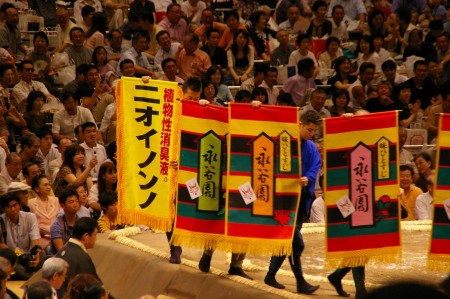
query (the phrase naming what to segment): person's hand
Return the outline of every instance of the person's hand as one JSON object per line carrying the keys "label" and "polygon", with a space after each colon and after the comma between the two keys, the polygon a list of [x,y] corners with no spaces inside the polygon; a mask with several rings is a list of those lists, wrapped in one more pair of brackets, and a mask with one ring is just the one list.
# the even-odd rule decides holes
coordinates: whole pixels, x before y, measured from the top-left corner
{"label": "person's hand", "polygon": [[199,101],[199,105],[204,107],[205,106],[208,104],[210,104],[210,102],[208,100],[202,99],[200,100]]}
{"label": "person's hand", "polygon": [[255,108],[259,108],[262,104],[261,102],[257,100],[253,100],[251,103],[252,107]]}
{"label": "person's hand", "polygon": [[178,169],[178,162],[177,160],[173,160],[171,161],[170,162],[170,167],[174,169]]}
{"label": "person's hand", "polygon": [[96,156],[94,156],[90,161],[88,166],[91,170],[92,169],[98,164],[98,160]]}
{"label": "person's hand", "polygon": [[34,259],[28,263],[30,264],[30,265],[35,268],[39,265],[40,259],[40,255],[38,252],[34,257]]}
{"label": "person's hand", "polygon": [[354,116],[354,114],[352,113],[346,113],[342,114],[342,117],[347,118],[353,118]]}
{"label": "person's hand", "polygon": [[19,113],[16,107],[15,106],[11,106],[9,110],[9,112],[13,115],[17,117],[20,117]]}
{"label": "person's hand", "polygon": [[307,178],[308,177],[301,177],[299,181],[299,186],[300,184],[303,188],[304,187],[308,186],[309,182]]}
{"label": "person's hand", "polygon": [[437,72],[438,74],[442,74],[444,71],[444,65],[442,62],[438,64],[437,68]]}
{"label": "person's hand", "polygon": [[359,32],[363,32],[363,28],[364,24],[361,22],[359,22],[357,29]]}
{"label": "person's hand", "polygon": [[248,79],[248,76],[245,74],[244,73],[241,77],[241,83],[242,83]]}
{"label": "person's hand", "polygon": [[149,76],[144,76],[141,78],[143,83],[149,83],[149,82],[151,79],[151,77]]}
{"label": "person's hand", "polygon": [[420,109],[421,105],[421,102],[419,101],[417,101],[413,104],[409,104],[408,106],[411,111],[411,112],[416,113],[418,113]]}
{"label": "person's hand", "polygon": [[127,8],[131,7],[127,4],[120,4],[120,6],[119,4],[120,8]]}

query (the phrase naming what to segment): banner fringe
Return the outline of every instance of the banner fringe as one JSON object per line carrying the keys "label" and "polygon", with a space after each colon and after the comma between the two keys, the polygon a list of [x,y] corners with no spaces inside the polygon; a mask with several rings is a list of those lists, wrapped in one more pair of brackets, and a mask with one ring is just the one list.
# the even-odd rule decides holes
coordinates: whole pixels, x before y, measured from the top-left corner
{"label": "banner fringe", "polygon": [[392,263],[396,264],[400,264],[402,259],[402,254],[401,247],[393,247],[389,248],[373,249],[362,250],[354,253],[352,257],[348,257],[348,252],[344,252],[328,253],[326,257],[326,262],[324,267],[327,269],[331,269],[349,267],[354,267],[365,266],[370,263],[383,263],[388,264]]}
{"label": "banner fringe", "polygon": [[141,224],[145,225],[153,229],[158,229],[166,232],[172,230],[172,219],[157,217],[143,213],[133,210],[123,210],[120,215],[120,219],[122,223],[126,223],[130,225]]}
{"label": "banner fringe", "polygon": [[227,252],[242,253],[252,254],[259,255],[266,255],[271,254],[276,256],[287,255],[291,255],[292,249],[292,239],[286,240],[287,239],[280,240],[254,239],[238,238],[227,236],[227,242],[220,242],[217,247],[217,249]]}
{"label": "banner fringe", "polygon": [[196,232],[192,232],[184,230],[176,229],[172,235],[171,244],[178,246],[184,246],[197,248],[201,249],[216,250],[218,243],[224,240],[224,235],[210,234],[204,233],[204,234]]}

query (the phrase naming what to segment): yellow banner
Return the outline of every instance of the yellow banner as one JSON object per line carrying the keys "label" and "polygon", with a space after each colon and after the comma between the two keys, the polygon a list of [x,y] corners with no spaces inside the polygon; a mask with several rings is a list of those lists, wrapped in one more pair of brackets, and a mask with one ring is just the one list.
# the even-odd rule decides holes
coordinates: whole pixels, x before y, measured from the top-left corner
{"label": "yellow banner", "polygon": [[176,171],[170,167],[170,161],[176,159],[179,151],[178,145],[179,141],[178,122],[180,118],[180,111],[179,90],[177,83],[153,80],[148,83],[143,83],[141,79],[123,77],[117,88],[116,93],[117,114],[118,178],[120,185],[118,192],[119,196],[119,217],[122,223],[143,224],[156,229],[167,231],[171,229],[174,216],[174,199],[176,187]]}

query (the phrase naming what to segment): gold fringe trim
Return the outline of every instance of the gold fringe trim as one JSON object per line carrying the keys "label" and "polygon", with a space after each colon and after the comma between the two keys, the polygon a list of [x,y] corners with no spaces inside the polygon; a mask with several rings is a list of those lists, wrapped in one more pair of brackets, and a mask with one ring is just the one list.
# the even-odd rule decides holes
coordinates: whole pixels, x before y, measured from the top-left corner
{"label": "gold fringe trim", "polygon": [[178,246],[185,246],[197,248],[202,249],[206,249],[215,250],[218,243],[224,240],[224,235],[210,234],[192,232],[185,230],[175,229],[171,240],[171,244]]}
{"label": "gold fringe trim", "polygon": [[270,254],[278,256],[283,255],[290,255],[292,250],[292,240],[278,240],[256,239],[243,238],[233,237],[226,237],[226,242],[219,242],[217,248],[223,251],[228,252],[243,253],[261,255]]}
{"label": "gold fringe trim", "polygon": [[[222,277],[260,290],[269,293],[285,298],[290,299],[308,299],[309,297],[274,288],[254,280],[250,280],[234,275],[229,275],[228,273],[213,267],[210,267],[210,274]],[[121,244],[153,255],[164,259],[169,260],[170,254],[160,251],[145,245],[141,243],[124,236],[116,236],[115,241]],[[192,261],[182,258],[181,260],[181,264],[198,270],[198,261]]]}
{"label": "gold fringe trim", "polygon": [[[172,228],[172,222],[173,222],[172,218],[158,217],[144,213],[134,210],[123,210],[120,214],[120,219],[121,223],[128,223],[132,225],[139,223],[154,229],[165,231],[170,231]],[[173,207],[173,203],[169,205]]]}
{"label": "gold fringe trim", "polygon": [[351,257],[348,256],[350,252],[340,252],[326,253],[326,262],[324,268],[329,269],[341,268],[346,267],[353,267],[364,266],[369,263],[393,263],[397,264],[401,263],[402,258],[402,254],[401,247],[399,246],[397,247],[391,247],[375,249],[369,249],[354,251],[351,252]]}
{"label": "gold fringe trim", "polygon": [[450,257],[449,255],[439,254],[429,254],[427,262],[427,270],[432,271],[449,272],[450,270]]}

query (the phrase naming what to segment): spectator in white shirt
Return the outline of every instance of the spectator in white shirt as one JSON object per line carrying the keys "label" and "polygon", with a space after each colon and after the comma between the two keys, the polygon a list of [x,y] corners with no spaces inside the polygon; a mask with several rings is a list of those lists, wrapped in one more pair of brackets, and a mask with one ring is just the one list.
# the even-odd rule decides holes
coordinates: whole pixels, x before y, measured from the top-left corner
{"label": "spectator in white shirt", "polygon": [[432,219],[433,197],[433,188],[434,184],[432,180],[427,180],[427,184],[428,192],[422,194],[418,196],[417,195],[415,206],[415,216],[416,220],[430,220]]}
{"label": "spectator in white shirt", "polygon": [[289,59],[288,65],[291,66],[297,66],[298,62],[306,58],[309,58],[313,60],[315,68],[313,76],[314,78],[320,71],[318,65],[318,63],[313,52],[310,51],[311,45],[311,39],[310,35],[306,34],[299,34],[296,40],[296,43],[298,47],[298,50],[295,50],[290,54]]}
{"label": "spectator in white shirt", "polygon": [[2,171],[0,175],[0,195],[7,193],[8,187],[12,182],[21,182],[22,159],[17,153],[11,153],[7,155],[5,162],[5,167]]}
{"label": "spectator in white shirt", "polygon": [[38,151],[37,156],[43,160],[44,166],[44,174],[50,176],[50,162],[56,159],[60,158],[61,154],[53,143],[53,136],[51,131],[47,128],[43,128],[37,135],[40,139],[40,147]]}
{"label": "spectator in white shirt", "polygon": [[175,59],[176,57],[177,52],[182,49],[179,49],[180,43],[171,40],[170,33],[164,30],[161,31],[156,34],[156,39],[160,47],[160,48],[155,55],[154,62],[154,64],[160,67],[163,60],[168,59],[166,58],[171,58]]}
{"label": "spectator in white shirt", "polygon": [[[150,69],[150,65],[146,57],[143,52],[145,52],[147,48],[149,41],[149,36],[147,32],[143,31],[139,31],[133,35],[132,42],[132,47],[128,50],[122,54],[122,57],[119,62],[119,66],[122,60],[129,59],[133,61],[135,68],[136,74],[147,76],[152,76],[153,72]],[[117,71],[117,75],[121,77],[120,67]]]}
{"label": "spectator in white shirt", "polygon": [[95,182],[98,176],[100,166],[107,158],[106,150],[103,145],[97,143],[97,127],[95,123],[91,122],[87,122],[82,125],[82,131],[85,141],[81,145],[85,151],[85,165],[88,165],[93,158],[96,157],[98,162],[95,167],[92,168],[91,173],[92,180]]}
{"label": "spectator in white shirt", "polygon": [[345,12],[343,6],[339,5],[335,5],[332,9],[331,20],[330,20],[332,24],[332,31],[331,36],[335,36],[343,42],[347,41],[349,37],[346,22],[344,22]]}
{"label": "spectator in white shirt", "polygon": [[49,164],[49,168],[51,179],[52,185],[60,168],[64,160],[64,152],[66,148],[72,145],[72,141],[69,138],[65,137],[61,139],[60,140],[58,146],[58,150],[60,154],[60,157],[56,159],[51,161]]}

